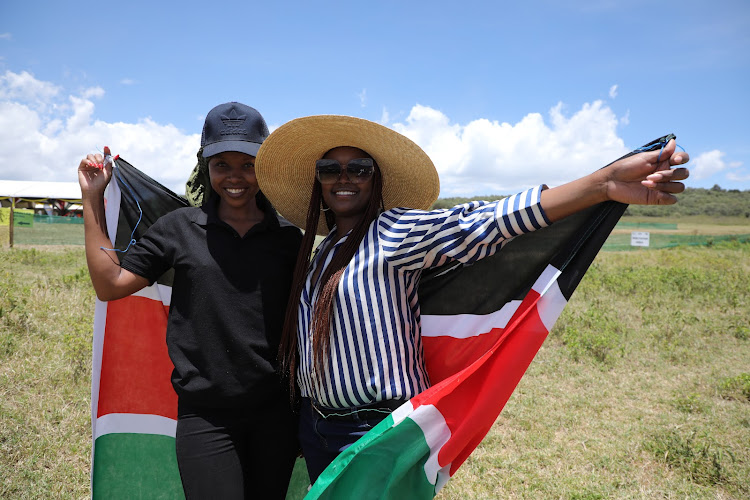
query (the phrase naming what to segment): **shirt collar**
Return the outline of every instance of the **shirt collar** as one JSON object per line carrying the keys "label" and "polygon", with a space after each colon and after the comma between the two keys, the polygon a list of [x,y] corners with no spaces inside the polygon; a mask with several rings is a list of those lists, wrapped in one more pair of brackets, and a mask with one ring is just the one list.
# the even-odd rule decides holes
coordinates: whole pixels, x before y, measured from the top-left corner
{"label": "shirt collar", "polygon": [[[219,199],[214,196],[210,196],[199,210],[195,210],[191,217],[192,222],[200,226],[215,225],[219,225],[223,226],[227,224],[218,217],[218,209]],[[256,226],[257,230],[268,229],[274,229],[280,227],[279,216],[270,204],[266,203],[259,203],[259,208],[263,211],[264,217],[262,221]]]}

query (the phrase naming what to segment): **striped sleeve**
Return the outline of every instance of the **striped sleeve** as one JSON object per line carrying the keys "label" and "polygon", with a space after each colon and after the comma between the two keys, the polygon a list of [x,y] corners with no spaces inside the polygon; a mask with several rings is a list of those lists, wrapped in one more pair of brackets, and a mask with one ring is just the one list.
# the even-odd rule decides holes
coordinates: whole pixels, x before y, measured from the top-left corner
{"label": "striped sleeve", "polygon": [[493,202],[476,201],[442,210],[425,211],[404,209],[392,209],[382,214],[378,221],[378,232],[385,258],[395,267],[406,269],[417,269],[441,265],[450,259],[466,263],[470,263],[490,255],[514,237],[550,225],[540,203],[543,186],[538,186],[504,199]]}

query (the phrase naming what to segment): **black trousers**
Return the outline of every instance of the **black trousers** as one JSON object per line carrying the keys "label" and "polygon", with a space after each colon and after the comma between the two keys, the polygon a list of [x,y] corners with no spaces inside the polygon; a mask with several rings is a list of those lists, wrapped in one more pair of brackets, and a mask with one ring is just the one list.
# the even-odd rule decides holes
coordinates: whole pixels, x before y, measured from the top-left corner
{"label": "black trousers", "polygon": [[297,436],[297,418],[285,397],[280,400],[257,409],[217,409],[192,406],[182,402],[178,403],[178,418],[176,432],[176,455],[186,499],[284,499],[299,448]]}

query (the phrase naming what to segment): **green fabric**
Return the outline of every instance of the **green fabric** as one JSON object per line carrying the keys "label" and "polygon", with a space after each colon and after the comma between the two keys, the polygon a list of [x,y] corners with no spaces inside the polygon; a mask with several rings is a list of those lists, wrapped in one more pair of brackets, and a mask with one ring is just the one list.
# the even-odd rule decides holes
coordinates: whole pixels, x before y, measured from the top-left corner
{"label": "green fabric", "polygon": [[435,485],[430,483],[426,476],[424,466],[430,455],[430,449],[422,430],[416,422],[408,418],[394,426],[393,416],[389,415],[368,433],[339,455],[319,477],[304,500],[381,499],[432,499],[435,495]]}
{"label": "green fabric", "polygon": [[186,186],[186,196],[187,200],[191,206],[198,207],[202,206],[204,200],[210,187],[210,180],[208,170],[208,162],[203,156],[203,148],[200,148],[197,154],[197,163],[189,177]]}
{"label": "green fabric", "polygon": [[176,500],[185,499],[177,464],[175,449],[175,438],[166,436],[149,434],[119,433],[101,436],[95,441],[94,456],[93,499],[155,499]]}

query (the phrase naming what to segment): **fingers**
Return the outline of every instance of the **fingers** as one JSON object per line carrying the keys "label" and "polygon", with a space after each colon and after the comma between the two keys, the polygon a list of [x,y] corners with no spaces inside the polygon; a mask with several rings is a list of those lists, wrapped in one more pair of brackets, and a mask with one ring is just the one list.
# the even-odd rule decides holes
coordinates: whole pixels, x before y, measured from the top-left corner
{"label": "fingers", "polygon": [[686,164],[689,160],[689,153],[682,151],[676,151],[676,143],[674,139],[671,139],[663,149],[650,152],[650,156],[647,161],[655,166],[655,170],[659,171],[665,169],[669,168],[672,166]]}
{"label": "fingers", "polygon": [[686,164],[689,160],[689,153],[682,151],[676,151],[676,143],[675,139],[671,139],[661,152],[660,150],[660,154],[661,162],[668,158],[668,164],[672,166]]}
{"label": "fingers", "polygon": [[84,171],[89,171],[98,170],[102,168],[99,163],[97,163],[95,159],[89,158],[94,155],[88,155],[87,158],[82,159],[78,166],[79,170]]}
{"label": "fingers", "polygon": [[671,194],[661,191],[655,191],[652,198],[648,204],[655,205],[671,205],[677,203],[677,198]]}
{"label": "fingers", "polygon": [[667,182],[687,179],[689,176],[689,169],[681,167],[679,168],[660,170],[647,176],[646,179],[657,183],[662,182]]}
{"label": "fingers", "polygon": [[670,157],[670,165],[679,165],[687,163],[689,160],[689,154],[686,152],[681,152],[678,152]]}
{"label": "fingers", "polygon": [[680,193],[684,191],[685,187],[683,183],[679,182],[657,183],[651,181],[645,180],[640,183],[644,186],[655,191],[666,193]]}
{"label": "fingers", "polygon": [[660,152],[659,157],[663,160],[669,158],[671,158],[674,153],[676,149],[676,143],[675,139],[671,139],[667,144]]}
{"label": "fingers", "polygon": [[[94,169],[100,169],[100,170],[104,168],[104,156],[100,154],[87,154],[86,158],[82,159],[79,165],[79,169],[91,170]],[[105,148],[105,155],[108,152],[108,148]]]}

